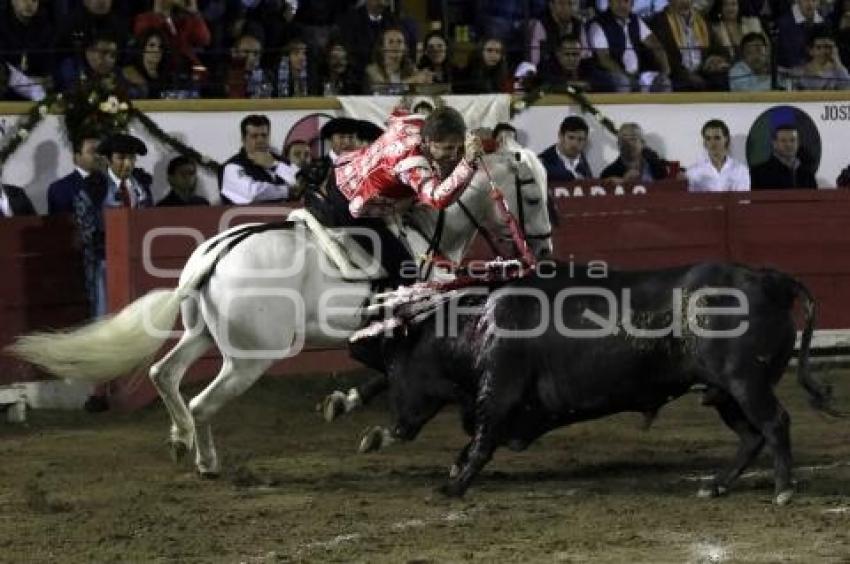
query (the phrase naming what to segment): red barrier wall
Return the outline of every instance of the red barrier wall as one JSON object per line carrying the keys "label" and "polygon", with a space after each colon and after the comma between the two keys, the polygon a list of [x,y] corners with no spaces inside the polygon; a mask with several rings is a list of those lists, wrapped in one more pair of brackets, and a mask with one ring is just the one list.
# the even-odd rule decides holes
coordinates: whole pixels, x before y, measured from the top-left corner
{"label": "red barrier wall", "polygon": [[[10,343],[15,336],[34,329],[55,328],[72,325],[83,321],[89,313],[84,285],[81,255],[75,248],[75,231],[69,217],[54,218],[30,217],[7,219],[0,218],[0,349]],[[40,379],[44,377],[29,365],[0,354],[0,384]]]}
{"label": "red barrier wall", "polygon": [[[647,196],[560,197],[555,202],[560,222],[554,234],[556,254],[563,261],[605,260],[613,267],[646,269],[709,260],[721,260],[776,267],[801,278],[814,292],[820,307],[818,329],[850,328],[850,228],[850,191],[785,191],[772,193],[688,194],[654,194]],[[0,309],[4,313],[0,331],[0,346],[7,344],[14,335],[37,329],[65,326],[85,320],[86,310],[79,257],[73,246],[73,230],[67,221],[38,218],[20,218],[0,222],[0,268]],[[176,278],[154,276],[144,267],[143,250],[147,233],[152,266],[178,271],[197,242],[189,236],[164,235],[151,238],[155,228],[185,227],[207,238],[220,230],[222,215],[241,211],[234,208],[170,208],[131,211],[113,210],[107,213],[109,302],[113,311],[152,288],[174,286]],[[274,366],[272,373],[341,371],[353,367],[345,351],[310,351]],[[143,376],[113,383],[113,405],[130,408],[145,404],[155,395]],[[0,383],[33,379],[38,376],[33,370],[0,355]],[[207,377],[218,370],[218,359],[212,354],[201,361],[189,378]],[[269,219],[266,215],[234,217],[230,224]],[[284,216],[280,208],[265,208],[274,219]]]}

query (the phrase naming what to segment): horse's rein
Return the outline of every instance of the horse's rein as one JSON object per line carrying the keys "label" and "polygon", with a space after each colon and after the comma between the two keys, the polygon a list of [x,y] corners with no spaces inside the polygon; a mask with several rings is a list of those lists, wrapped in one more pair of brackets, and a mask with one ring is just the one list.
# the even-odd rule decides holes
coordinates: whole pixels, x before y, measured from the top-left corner
{"label": "horse's rein", "polygon": [[536,264],[536,260],[519,226],[515,217],[510,210],[505,200],[504,195],[495,183],[483,158],[479,156],[477,160],[479,165],[484,172],[490,187],[490,197],[496,202],[497,208],[508,226],[513,240],[519,252],[521,261],[529,268],[533,268]]}

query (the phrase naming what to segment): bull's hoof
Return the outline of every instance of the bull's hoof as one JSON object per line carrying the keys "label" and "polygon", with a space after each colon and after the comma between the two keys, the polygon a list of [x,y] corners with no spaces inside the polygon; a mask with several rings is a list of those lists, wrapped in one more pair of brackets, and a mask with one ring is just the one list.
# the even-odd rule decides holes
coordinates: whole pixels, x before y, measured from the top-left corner
{"label": "bull's hoof", "polygon": [[465,492],[466,488],[461,484],[455,480],[451,480],[441,486],[437,489],[438,493],[443,496],[449,498],[459,498],[463,496]]}
{"label": "bull's hoof", "polygon": [[182,462],[190,452],[190,448],[186,443],[179,441],[170,441],[169,443],[170,455],[173,462],[178,463]]}
{"label": "bull's hoof", "polygon": [[652,410],[648,411],[642,412],[642,420],[640,425],[640,429],[644,431],[649,430],[657,417],[658,413],[658,410]]}
{"label": "bull's hoof", "polygon": [[456,464],[454,464],[450,467],[449,472],[449,479],[453,479],[457,478],[460,474],[461,470],[460,466]]}
{"label": "bull's hoof", "polygon": [[520,452],[526,450],[530,444],[528,440],[522,439],[512,439],[507,442],[508,449],[514,452]]}
{"label": "bull's hoof", "polygon": [[701,400],[701,405],[706,406],[715,406],[720,404],[723,397],[723,392],[717,388],[713,387],[707,387],[704,391]]}
{"label": "bull's hoof", "polygon": [[384,433],[382,428],[378,426],[374,426],[367,429],[364,433],[358,447],[358,452],[362,454],[378,451],[382,448],[383,444]]}
{"label": "bull's hoof", "polygon": [[774,504],[778,506],[784,506],[788,504],[792,500],[794,493],[794,489],[787,489],[780,492],[775,496],[774,500]]}
{"label": "bull's hoof", "polygon": [[346,396],[343,392],[335,391],[324,398],[321,409],[324,420],[329,423],[346,413]]}
{"label": "bull's hoof", "polygon": [[712,498],[720,497],[726,494],[729,491],[726,487],[715,484],[711,484],[711,485],[700,488],[697,493],[697,497],[705,499]]}

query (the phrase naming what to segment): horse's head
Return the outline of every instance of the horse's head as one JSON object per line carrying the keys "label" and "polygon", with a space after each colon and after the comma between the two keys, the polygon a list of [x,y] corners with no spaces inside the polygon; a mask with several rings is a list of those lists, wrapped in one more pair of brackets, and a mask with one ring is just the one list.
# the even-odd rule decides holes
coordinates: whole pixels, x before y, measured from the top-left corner
{"label": "horse's head", "polygon": [[[537,258],[545,258],[551,256],[553,250],[551,238],[552,232],[547,203],[548,196],[546,171],[535,154],[512,140],[507,140],[500,149],[483,157],[484,165],[497,188],[503,193],[510,210],[516,219],[530,246],[532,251]],[[510,240],[511,236],[507,222],[492,206],[485,215],[488,227],[500,238]],[[491,186],[485,170],[478,170],[468,191],[489,191]]]}

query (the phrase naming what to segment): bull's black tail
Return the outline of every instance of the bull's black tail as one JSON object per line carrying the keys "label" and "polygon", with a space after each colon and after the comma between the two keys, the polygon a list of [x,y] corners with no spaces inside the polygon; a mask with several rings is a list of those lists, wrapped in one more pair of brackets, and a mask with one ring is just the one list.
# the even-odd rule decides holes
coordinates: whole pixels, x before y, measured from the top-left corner
{"label": "bull's black tail", "polygon": [[831,402],[832,392],[830,386],[817,381],[811,375],[809,360],[813,333],[817,312],[816,302],[808,289],[802,284],[794,280],[797,295],[803,309],[805,322],[801,337],[798,360],[797,374],[798,382],[809,393],[812,405],[819,410],[828,411]]}
{"label": "bull's black tail", "polygon": [[793,301],[798,299],[804,312],[805,324],[802,333],[798,359],[797,376],[799,384],[806,390],[810,397],[810,403],[815,409],[836,417],[845,416],[832,407],[832,389],[830,385],[819,381],[812,376],[809,363],[811,344],[817,313],[816,301],[806,286],[795,279],[781,272],[769,270],[765,270],[766,278],[765,288],[768,294],[780,301],[787,303],[789,310],[793,305]]}

